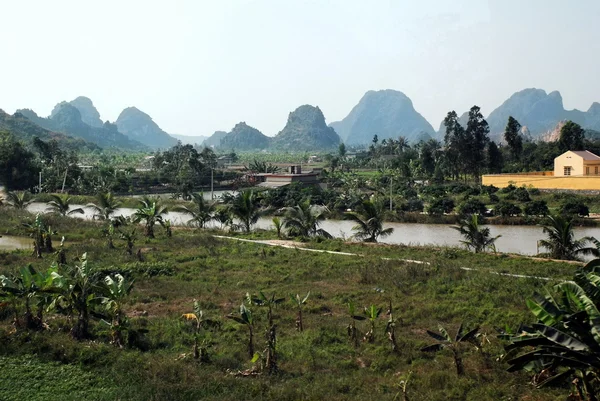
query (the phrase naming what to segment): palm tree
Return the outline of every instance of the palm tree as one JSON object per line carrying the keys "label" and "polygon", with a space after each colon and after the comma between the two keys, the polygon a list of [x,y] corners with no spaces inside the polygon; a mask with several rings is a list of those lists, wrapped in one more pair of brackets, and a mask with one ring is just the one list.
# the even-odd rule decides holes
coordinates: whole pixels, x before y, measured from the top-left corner
{"label": "palm tree", "polygon": [[163,215],[168,213],[168,209],[160,203],[160,198],[151,198],[144,196],[140,201],[140,206],[134,214],[134,222],[138,223],[141,221],[145,221],[145,236],[148,238],[154,238],[154,226],[157,222],[163,226],[164,222]]}
{"label": "palm tree", "polygon": [[14,192],[12,191],[7,193],[6,202],[13,207],[17,209],[23,210],[27,208],[27,206],[33,202],[33,198],[32,194],[28,191]]}
{"label": "palm tree", "polygon": [[478,219],[478,215],[473,214],[469,217],[460,220],[458,226],[450,226],[459,232],[466,240],[460,241],[469,249],[473,249],[475,253],[483,252],[487,249],[491,249],[495,250],[495,242],[501,235],[494,237],[490,237],[490,229],[486,227],[484,228],[480,227]]}
{"label": "palm tree", "polygon": [[321,236],[327,238],[333,238],[327,231],[318,228],[321,221],[325,220],[328,209],[325,207],[310,204],[310,199],[307,199],[296,206],[285,208],[285,214],[283,220],[283,226],[287,229],[289,234],[293,236],[308,237],[312,237]]}
{"label": "palm tree", "polygon": [[97,194],[96,199],[96,203],[90,203],[85,207],[91,208],[94,212],[93,218],[97,218],[103,220],[109,220],[111,216],[121,204],[121,202],[115,198],[112,192],[102,192]]}
{"label": "palm tree", "polygon": [[240,220],[241,226],[245,232],[250,232],[252,227],[258,220],[262,216],[267,213],[267,210],[261,209],[258,203],[255,192],[251,190],[247,190],[239,193],[234,198],[229,206],[229,210],[234,217]]}
{"label": "palm tree", "polygon": [[555,259],[572,260],[578,260],[580,255],[589,255],[600,256],[600,250],[596,247],[587,247],[589,242],[597,243],[595,238],[587,236],[575,241],[572,225],[572,219],[561,215],[555,215],[553,216],[548,216],[547,221],[542,230],[549,238],[540,241],[540,245],[548,250],[551,257]]}
{"label": "palm tree", "polygon": [[68,216],[76,213],[80,214],[84,214],[84,210],[81,208],[77,208],[70,210],[71,197],[67,196],[62,196],[55,194],[51,194],[51,200],[47,203],[49,207],[45,210],[48,212],[59,214],[63,216]]}
{"label": "palm tree", "polygon": [[205,200],[202,192],[192,194],[192,201],[193,205],[189,207],[185,206],[182,206],[176,209],[179,212],[190,215],[192,219],[188,220],[188,224],[194,224],[203,229],[207,223],[215,218],[214,215],[216,208],[216,204],[213,202]]}
{"label": "palm tree", "polygon": [[377,242],[378,237],[386,237],[393,233],[394,228],[383,229],[383,217],[385,213],[385,207],[382,201],[376,200],[365,200],[362,204],[359,212],[348,212],[344,214],[354,221],[358,224],[351,229],[358,232],[354,236],[359,240],[367,242]]}

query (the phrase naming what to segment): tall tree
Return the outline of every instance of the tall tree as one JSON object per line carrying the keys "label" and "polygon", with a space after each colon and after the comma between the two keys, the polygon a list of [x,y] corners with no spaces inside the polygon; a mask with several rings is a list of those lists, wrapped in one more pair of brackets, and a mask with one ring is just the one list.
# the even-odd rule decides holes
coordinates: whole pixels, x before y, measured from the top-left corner
{"label": "tall tree", "polygon": [[575,151],[580,150],[584,150],[585,147],[584,142],[585,136],[585,132],[583,128],[578,124],[571,121],[567,121],[560,131],[560,135],[558,143],[560,150],[564,152],[571,150]]}
{"label": "tall tree", "polygon": [[463,127],[458,123],[458,114],[454,111],[449,112],[444,120],[445,134],[444,138],[445,150],[445,160],[449,170],[454,179],[458,179],[462,171],[461,150],[465,144],[465,132]]}
{"label": "tall tree", "polygon": [[8,190],[23,189],[27,189],[33,187],[36,183],[39,170],[35,162],[34,154],[29,151],[8,132],[0,132],[0,185],[4,185]]}
{"label": "tall tree", "polygon": [[510,150],[512,156],[515,160],[519,160],[521,156],[523,149],[523,140],[520,134],[521,125],[516,119],[511,116],[510,115],[504,132],[504,138]]}
{"label": "tall tree", "polygon": [[487,165],[489,173],[497,174],[502,172],[504,162],[502,153],[494,141],[490,141],[487,148]]}
{"label": "tall tree", "polygon": [[465,132],[465,136],[466,146],[462,148],[462,158],[467,166],[468,170],[476,181],[479,181],[485,161],[485,149],[489,141],[489,126],[480,111],[479,107],[475,105],[469,110],[469,118]]}

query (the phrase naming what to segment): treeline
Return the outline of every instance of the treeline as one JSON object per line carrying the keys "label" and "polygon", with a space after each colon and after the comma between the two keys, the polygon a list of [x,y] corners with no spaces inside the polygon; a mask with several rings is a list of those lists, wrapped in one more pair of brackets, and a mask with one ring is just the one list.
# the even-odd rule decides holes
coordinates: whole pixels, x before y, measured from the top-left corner
{"label": "treeline", "polygon": [[360,168],[387,168],[399,171],[403,177],[417,179],[433,179],[437,181],[465,179],[479,180],[482,174],[508,173],[534,171],[552,170],[554,158],[568,150],[589,150],[595,153],[600,153],[600,141],[593,139],[586,139],[584,129],[576,123],[569,121],[561,128],[558,140],[553,142],[534,141],[523,133],[522,125],[515,119],[509,116],[501,144],[489,139],[489,127],[478,106],[474,106],[470,110],[466,126],[461,125],[457,113],[453,111],[449,112],[444,121],[445,133],[443,141],[432,139],[412,145],[404,138],[379,140],[376,134],[367,152],[359,153],[356,158],[348,159],[346,147],[341,145],[338,155],[328,157],[328,166],[330,170]]}
{"label": "treeline", "polygon": [[[36,137],[30,144],[23,144],[8,132],[0,132],[0,185],[4,185],[8,190],[29,190],[33,192],[68,192],[74,194],[94,194],[102,192],[130,193],[141,192],[173,192],[183,194],[191,193],[194,189],[209,186],[211,182],[211,171],[216,165],[216,156],[212,150],[207,148],[199,151],[192,146],[179,144],[169,150],[144,157],[132,157],[130,161],[125,155],[101,155],[89,166],[83,165],[86,161],[82,155],[64,147],[56,140],[44,141]],[[236,174],[215,170],[213,176],[216,182],[235,179]]]}

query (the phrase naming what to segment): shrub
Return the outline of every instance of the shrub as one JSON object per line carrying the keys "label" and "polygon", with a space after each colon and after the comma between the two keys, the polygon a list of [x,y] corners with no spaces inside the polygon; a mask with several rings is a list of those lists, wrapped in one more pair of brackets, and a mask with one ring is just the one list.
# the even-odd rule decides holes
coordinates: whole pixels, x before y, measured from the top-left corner
{"label": "shrub", "polygon": [[481,188],[481,194],[486,194],[491,195],[496,193],[497,191],[498,193],[499,188],[492,185],[486,186],[488,185],[482,185]]}
{"label": "shrub", "polygon": [[566,215],[574,216],[575,215],[583,217],[585,216],[589,216],[589,208],[581,200],[575,199],[571,199],[563,202],[560,207],[560,213]]}
{"label": "shrub", "polygon": [[510,184],[506,187],[502,188],[499,192],[504,194],[508,194],[514,192],[517,188],[515,185],[511,184]]}
{"label": "shrub", "polygon": [[476,198],[469,198],[459,205],[459,214],[485,214],[486,210],[485,204]]}
{"label": "shrub", "polygon": [[520,202],[528,202],[531,200],[528,192],[526,188],[524,187],[519,187],[514,191],[514,195],[516,199]]}
{"label": "shrub", "polygon": [[496,194],[492,193],[493,194],[489,194],[489,197],[490,203],[497,203],[499,201],[499,197]]}
{"label": "shrub", "polygon": [[439,198],[430,203],[427,209],[427,214],[440,215],[450,213],[454,210],[455,206],[454,201],[450,198]]}
{"label": "shrub", "polygon": [[525,215],[530,216],[545,216],[549,214],[549,212],[546,201],[542,200],[532,201],[527,203],[524,207],[524,211]]}
{"label": "shrub", "polygon": [[401,204],[400,206],[400,210],[404,212],[421,212],[425,209],[424,208],[423,202],[419,199],[410,199],[406,202]]}
{"label": "shrub", "polygon": [[426,186],[422,187],[420,191],[422,194],[431,196],[436,198],[440,198],[445,196],[446,194],[446,190],[443,186],[437,185],[429,185],[431,186]]}
{"label": "shrub", "polygon": [[502,201],[496,206],[495,210],[498,214],[505,217],[510,216],[516,216],[522,213],[520,207],[512,203],[506,201]]}

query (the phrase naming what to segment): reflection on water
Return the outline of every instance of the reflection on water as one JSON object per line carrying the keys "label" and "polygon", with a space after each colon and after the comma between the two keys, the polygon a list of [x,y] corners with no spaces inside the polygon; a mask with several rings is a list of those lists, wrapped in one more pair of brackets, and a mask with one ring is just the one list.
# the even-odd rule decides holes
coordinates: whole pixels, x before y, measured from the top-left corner
{"label": "reflection on water", "polygon": [[[393,234],[385,238],[380,239],[380,243],[399,244],[450,246],[461,246],[461,238],[457,231],[453,229],[448,225],[434,224],[386,223],[383,228],[391,227],[395,228]],[[538,248],[538,241],[545,238],[541,226],[518,226],[490,225],[491,236],[502,235],[496,242],[496,247],[499,252],[532,255],[545,251]],[[352,227],[356,224],[351,221],[337,220],[326,220],[320,226],[335,237],[349,239],[353,236]],[[188,215],[177,212],[170,212],[164,217],[170,220],[173,225],[184,225],[191,219]],[[575,237],[580,238],[584,236],[593,236],[600,239],[600,228],[574,228]],[[273,229],[272,218],[261,218],[255,227],[263,229]],[[45,213],[47,206],[42,203],[33,203],[27,209],[33,213]],[[83,207],[86,214],[77,214],[73,216],[77,218],[91,219],[93,215],[92,211],[81,205],[72,205],[72,208]],[[115,215],[131,216],[136,210],[132,208],[118,208]],[[219,223],[212,223],[211,226],[219,226]]]}

